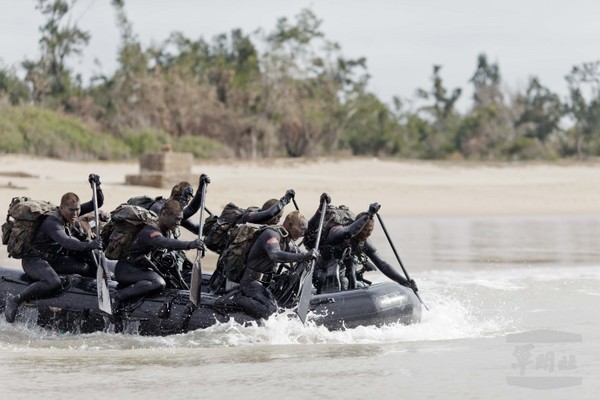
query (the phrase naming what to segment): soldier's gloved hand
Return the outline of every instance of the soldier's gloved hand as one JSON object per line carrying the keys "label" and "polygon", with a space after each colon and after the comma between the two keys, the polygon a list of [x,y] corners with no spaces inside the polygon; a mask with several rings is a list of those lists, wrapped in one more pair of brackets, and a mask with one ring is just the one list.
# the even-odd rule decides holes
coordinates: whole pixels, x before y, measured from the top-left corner
{"label": "soldier's gloved hand", "polygon": [[328,204],[332,203],[331,202],[331,198],[327,193],[323,193],[320,197],[320,205],[322,206],[325,201]]}
{"label": "soldier's gloved hand", "polygon": [[379,210],[381,206],[378,203],[374,202],[376,203],[372,203],[369,207],[368,213],[370,218],[374,218],[373,217]]}
{"label": "soldier's gloved hand", "polygon": [[97,237],[92,240],[92,241],[87,243],[86,246],[86,250],[90,250],[88,251],[95,250],[102,250],[102,242],[100,237]]}
{"label": "soldier's gloved hand", "polygon": [[320,253],[318,249],[312,248],[314,249],[310,249],[307,253],[307,260],[318,260],[320,257]]}
{"label": "soldier's gloved hand", "polygon": [[415,293],[418,292],[418,288],[415,281],[413,279],[409,279],[411,280],[408,280],[408,285]]}
{"label": "soldier's gloved hand", "polygon": [[285,194],[280,200],[284,205],[288,204],[295,196],[295,191],[292,189],[288,189]]}
{"label": "soldier's gloved hand", "polygon": [[205,249],[203,240],[199,238],[197,238],[197,239],[191,242],[188,249],[196,249],[202,251],[206,250]]}
{"label": "soldier's gloved hand", "polygon": [[98,188],[101,184],[99,175],[93,173],[89,175],[88,180],[92,188],[93,188],[93,183],[95,183]]}
{"label": "soldier's gloved hand", "polygon": [[205,174],[201,174],[201,175],[199,179],[199,185],[201,186],[203,184],[207,184],[211,183],[211,181],[209,177]]}

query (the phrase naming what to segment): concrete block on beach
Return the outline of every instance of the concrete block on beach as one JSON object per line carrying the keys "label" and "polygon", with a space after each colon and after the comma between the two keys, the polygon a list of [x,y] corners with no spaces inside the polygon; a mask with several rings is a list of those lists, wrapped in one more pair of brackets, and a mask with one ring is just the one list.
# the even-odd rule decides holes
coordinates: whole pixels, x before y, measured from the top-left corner
{"label": "concrete block on beach", "polygon": [[193,162],[193,155],[190,153],[185,153],[173,152],[170,147],[166,147],[160,152],[143,154],[140,158],[140,173],[135,175],[125,175],[125,181],[127,185],[134,185],[164,188],[171,187],[182,181],[191,181],[193,177],[191,170]]}

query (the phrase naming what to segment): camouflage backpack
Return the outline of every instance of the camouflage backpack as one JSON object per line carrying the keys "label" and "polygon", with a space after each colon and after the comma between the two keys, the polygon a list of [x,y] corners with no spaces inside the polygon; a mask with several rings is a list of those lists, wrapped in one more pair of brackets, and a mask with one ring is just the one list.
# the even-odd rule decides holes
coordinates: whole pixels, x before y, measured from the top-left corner
{"label": "camouflage backpack", "polygon": [[236,224],[239,219],[247,212],[252,212],[261,210],[257,207],[250,207],[246,209],[241,208],[232,203],[228,203],[219,216],[213,215],[207,218],[206,218],[202,233],[204,236],[204,243],[207,248],[219,254],[221,254],[228,244],[229,240],[229,232]]}
{"label": "camouflage backpack", "polygon": [[220,264],[222,262],[224,275],[229,279],[235,282],[239,282],[245,270],[248,255],[252,246],[260,234],[265,230],[270,228],[278,231],[284,238],[288,235],[287,231],[281,226],[273,225],[267,225],[248,223],[235,226],[231,231],[229,244],[223,252],[219,260]]}
{"label": "camouflage backpack", "polygon": [[33,200],[28,197],[16,197],[12,199],[8,212],[6,221],[2,226],[2,243],[7,245],[7,250],[9,257],[16,258],[20,258],[32,250],[31,243],[45,217],[51,213],[58,210],[58,207],[49,202],[41,200]]}
{"label": "camouflage backpack", "polygon": [[102,228],[101,236],[106,257],[115,260],[123,260],[130,256],[129,249],[144,226],[157,223],[157,217],[155,213],[139,206],[122,204],[111,212],[111,220]]}
{"label": "camouflage backpack", "polygon": [[161,196],[155,197],[151,197],[144,195],[141,196],[133,197],[127,200],[127,204],[130,205],[138,206],[144,208],[148,210],[158,201],[162,200],[164,198]]}
{"label": "camouflage backpack", "polygon": [[[320,244],[324,244],[324,239],[332,228],[335,226],[346,226],[352,224],[355,219],[355,215],[347,206],[343,205],[338,206],[328,205],[326,210],[322,232],[321,240]],[[307,230],[304,237],[304,243],[307,248],[314,248],[318,231],[311,231]]]}

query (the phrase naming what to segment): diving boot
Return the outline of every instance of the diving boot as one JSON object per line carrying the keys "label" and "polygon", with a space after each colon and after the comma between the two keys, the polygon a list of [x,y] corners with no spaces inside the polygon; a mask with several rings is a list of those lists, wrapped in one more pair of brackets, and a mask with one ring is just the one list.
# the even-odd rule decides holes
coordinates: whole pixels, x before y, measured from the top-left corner
{"label": "diving boot", "polygon": [[17,298],[17,296],[8,294],[6,297],[5,302],[5,317],[7,322],[12,323],[15,321],[16,315],[20,304]]}

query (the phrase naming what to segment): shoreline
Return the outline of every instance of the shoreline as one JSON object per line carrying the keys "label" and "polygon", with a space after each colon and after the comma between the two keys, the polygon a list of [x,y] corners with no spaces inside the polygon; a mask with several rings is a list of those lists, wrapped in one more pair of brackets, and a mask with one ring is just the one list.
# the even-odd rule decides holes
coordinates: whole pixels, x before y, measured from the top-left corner
{"label": "shoreline", "polygon": [[[191,172],[196,177],[205,172],[212,180],[208,187],[206,205],[212,212],[219,213],[229,201],[243,207],[262,205],[268,198],[281,198],[287,189],[295,189],[298,207],[309,218],[317,210],[320,193],[329,192],[334,204],[345,204],[357,213],[366,210],[371,202],[381,203],[381,216],[409,218],[550,216],[575,216],[600,215],[600,163],[596,161],[581,163],[572,162],[544,163],[537,162],[517,163],[498,163],[388,160],[372,158],[320,159],[285,159],[249,161],[234,160],[195,162]],[[67,161],[20,155],[0,155],[0,205],[5,213],[13,196],[27,196],[59,203],[61,195],[71,190],[78,194],[83,202],[91,200],[91,190],[87,180],[89,173],[100,174],[105,196],[103,210],[110,211],[130,197],[141,195],[168,196],[171,188],[157,188],[125,185],[125,175],[139,173],[138,160],[121,162],[87,161]],[[5,265],[6,249],[4,245],[0,250],[0,261]],[[286,212],[293,210],[293,203],[286,206]],[[197,188],[198,180],[189,182]]]}
{"label": "shoreline", "polygon": [[[235,160],[196,162],[191,171],[195,177],[205,172],[211,179],[207,193],[206,207],[217,213],[230,201],[242,207],[261,204],[269,198],[280,198],[290,187],[296,191],[296,202],[306,215],[317,209],[320,193],[330,193],[334,204],[345,204],[357,212],[367,209],[369,204],[376,201],[382,205],[381,212],[392,217],[445,217],[540,215],[600,215],[600,163],[541,163],[537,162],[513,164],[466,162],[386,160],[370,158],[350,159],[308,159],[243,161]],[[28,196],[58,203],[63,193],[73,190],[85,203],[92,194],[86,177],[92,172],[100,175],[105,196],[104,210],[109,211],[131,197],[145,194],[151,196],[168,196],[171,189],[125,185],[125,175],[139,173],[138,161],[108,162],[66,161],[20,155],[0,155],[0,205],[6,208],[14,196]],[[191,181],[196,189],[198,181]]]}

